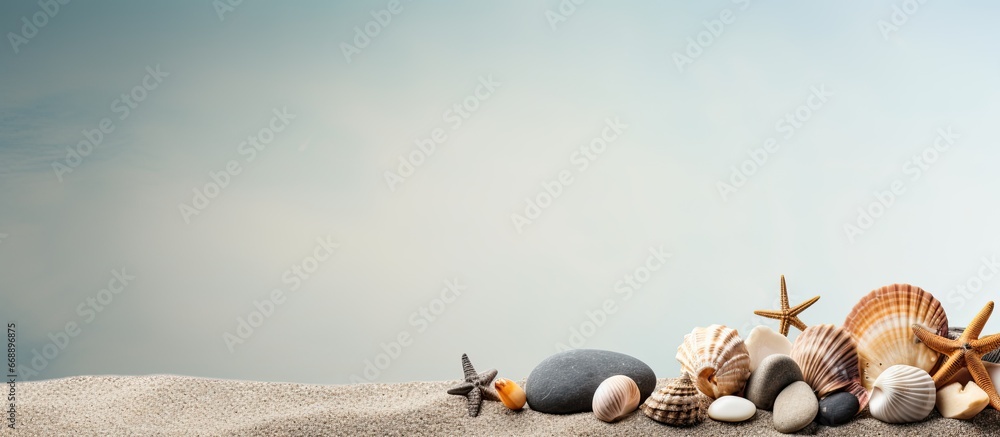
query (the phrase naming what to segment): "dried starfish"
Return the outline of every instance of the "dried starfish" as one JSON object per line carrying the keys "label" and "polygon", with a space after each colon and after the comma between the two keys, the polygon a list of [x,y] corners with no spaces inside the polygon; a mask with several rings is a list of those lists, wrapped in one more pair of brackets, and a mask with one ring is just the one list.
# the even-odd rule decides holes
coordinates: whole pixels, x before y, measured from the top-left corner
{"label": "dried starfish", "polygon": [[976,384],[988,394],[991,407],[1000,410],[1000,398],[983,363],[982,356],[1000,347],[1000,334],[995,334],[980,339],[979,336],[994,308],[993,301],[987,303],[958,338],[953,340],[936,334],[918,325],[914,324],[912,328],[917,337],[928,347],[948,357],[945,362],[933,376],[936,386],[939,388],[965,366],[968,370]]}
{"label": "dried starfish", "polygon": [[467,355],[463,353],[462,360],[464,375],[464,382],[448,390],[447,394],[466,396],[468,401],[468,412],[470,417],[476,417],[479,413],[483,399],[497,401],[501,400],[493,387],[492,382],[498,373],[495,368],[479,374],[478,375]]}
{"label": "dried starfish", "polygon": [[758,310],[754,311],[755,314],[764,317],[779,320],[780,322],[779,330],[781,334],[787,337],[791,325],[801,330],[805,330],[807,326],[798,318],[799,314],[819,300],[820,296],[816,296],[794,307],[790,307],[789,304],[786,285],[784,276],[781,275],[781,310]]}

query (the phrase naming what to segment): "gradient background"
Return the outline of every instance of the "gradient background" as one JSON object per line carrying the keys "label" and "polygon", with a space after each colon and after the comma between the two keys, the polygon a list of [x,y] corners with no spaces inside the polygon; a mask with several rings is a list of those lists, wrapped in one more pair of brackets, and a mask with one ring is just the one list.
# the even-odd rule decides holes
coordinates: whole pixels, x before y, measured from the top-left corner
{"label": "gradient background", "polygon": [[[901,281],[918,285],[940,297],[953,325],[963,325],[987,301],[997,299],[1000,279],[986,280],[982,290],[962,296],[957,292],[1000,247],[1000,171],[1000,63],[995,2],[925,3],[886,39],[878,28],[902,2],[826,3],[712,2],[586,2],[553,29],[546,16],[559,2],[411,2],[348,64],[341,50],[387,1],[270,3],[246,0],[221,20],[211,2],[70,2],[15,54],[6,36],[0,56],[0,322],[17,322],[19,365],[24,366],[70,321],[83,331],[29,380],[88,374],[173,374],[272,381],[348,383],[402,331],[414,340],[371,381],[443,380],[461,377],[459,356],[466,351],[480,369],[498,368],[502,376],[519,379],[569,339],[608,298],[619,307],[582,345],[625,352],[646,361],[661,377],[677,374],[676,347],[691,328],[720,322],[747,334],[755,324],[777,325],[751,312],[777,306],[779,274],[786,275],[793,305],[819,293],[823,298],[801,316],[807,324],[841,323],[857,299],[876,287]],[[112,117],[117,129],[61,183],[51,166],[104,117]],[[239,160],[244,170],[188,224],[177,209],[230,160]],[[445,128],[449,139],[393,192],[383,178],[435,128]],[[284,271],[310,254],[318,238],[328,235],[340,244],[339,251],[293,293],[282,279]],[[275,287],[287,291],[287,301],[231,353],[223,340]],[[236,151],[240,142],[268,124],[273,108],[286,108],[298,117],[250,164]],[[519,234],[510,219],[566,168],[575,181]],[[782,147],[726,201],[716,186],[772,136]],[[727,7],[737,18],[682,72],[671,58]],[[843,228],[897,179],[907,191],[853,243]],[[170,76],[121,122],[110,103],[142,82],[146,67],[159,65]],[[76,310],[121,268],[137,278],[88,324]],[[583,173],[570,161],[572,154],[599,134],[608,116],[629,126]],[[444,112],[473,93],[482,75],[502,84],[458,130],[441,119]],[[902,168],[950,125],[962,137],[915,181]],[[820,85],[835,94],[788,140],[774,123],[795,109]],[[614,284],[645,262],[650,247],[661,247],[673,257],[627,300]],[[410,316],[433,301],[450,277],[468,288],[421,332]],[[0,32],[21,32],[21,18],[41,10],[34,1],[0,5]],[[1000,315],[985,330],[1000,332]]]}

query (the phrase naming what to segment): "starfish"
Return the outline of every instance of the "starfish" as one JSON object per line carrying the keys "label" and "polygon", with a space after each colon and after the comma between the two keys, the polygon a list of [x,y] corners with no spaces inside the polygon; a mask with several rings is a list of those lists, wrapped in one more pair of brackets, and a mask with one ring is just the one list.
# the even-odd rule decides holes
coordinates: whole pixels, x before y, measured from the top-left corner
{"label": "starfish", "polygon": [[1000,334],[991,335],[984,338],[979,338],[981,332],[994,308],[994,302],[987,303],[958,338],[953,340],[936,334],[919,325],[913,324],[912,328],[916,336],[927,346],[931,349],[947,356],[947,361],[934,373],[933,378],[938,389],[965,366],[976,383],[989,397],[991,407],[1000,410],[1000,398],[983,363],[982,356],[1000,347]]}
{"label": "starfish", "polygon": [[781,310],[758,310],[754,311],[755,314],[764,317],[779,320],[780,324],[779,330],[781,334],[787,337],[790,326],[794,326],[800,330],[805,330],[807,326],[798,318],[799,314],[819,300],[820,296],[816,296],[794,307],[790,307],[789,304],[786,285],[784,276],[781,275]]}
{"label": "starfish", "polygon": [[497,401],[501,400],[494,389],[492,383],[498,372],[494,369],[478,374],[468,358],[467,354],[462,354],[462,360],[464,375],[464,382],[448,390],[447,394],[466,396],[468,401],[468,412],[470,417],[476,417],[479,413],[483,399]]}

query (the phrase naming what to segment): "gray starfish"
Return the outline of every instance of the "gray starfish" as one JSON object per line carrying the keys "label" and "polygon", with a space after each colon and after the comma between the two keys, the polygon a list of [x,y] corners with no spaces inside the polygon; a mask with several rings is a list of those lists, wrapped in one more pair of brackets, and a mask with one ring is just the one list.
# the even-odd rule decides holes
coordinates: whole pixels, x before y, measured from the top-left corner
{"label": "gray starfish", "polygon": [[468,412],[470,417],[475,417],[479,414],[483,400],[500,401],[492,382],[498,373],[496,369],[489,370],[478,375],[467,355],[463,353],[462,360],[464,375],[464,382],[448,390],[447,394],[466,396],[468,401]]}

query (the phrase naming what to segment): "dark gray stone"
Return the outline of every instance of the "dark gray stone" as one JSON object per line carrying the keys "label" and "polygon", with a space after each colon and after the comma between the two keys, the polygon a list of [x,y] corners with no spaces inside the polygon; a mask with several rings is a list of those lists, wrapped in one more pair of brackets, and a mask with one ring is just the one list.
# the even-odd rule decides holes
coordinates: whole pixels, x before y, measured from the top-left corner
{"label": "dark gray stone", "polygon": [[854,394],[847,392],[838,392],[830,395],[819,401],[819,411],[815,421],[821,425],[830,426],[837,426],[845,424],[849,422],[855,417],[859,410],[860,406],[858,399]]}
{"label": "dark gray stone", "polygon": [[791,384],[780,393],[774,404],[773,423],[776,430],[783,433],[794,433],[804,428],[813,422],[817,415],[819,407],[817,398],[811,387],[807,383],[800,381]]}
{"label": "dark gray stone", "polygon": [[[1000,348],[984,355],[983,360],[994,363],[1000,363]],[[949,338],[953,339],[957,339],[964,332],[965,328],[963,327],[949,327]]]}
{"label": "dark gray stone", "polygon": [[637,383],[641,396],[640,405],[652,393],[656,385],[656,375],[650,367],[636,358],[616,352],[587,349],[578,349],[558,353],[547,358],[536,366],[527,379],[525,388],[528,406],[533,410],[553,414],[566,414],[588,412],[592,410],[593,395],[600,384],[606,379],[615,375],[627,375]]}
{"label": "dark gray stone", "polygon": [[803,381],[803,376],[799,366],[789,355],[775,354],[764,358],[751,375],[745,387],[745,394],[747,399],[754,403],[757,408],[770,411],[773,407],[776,398],[783,389],[794,382]]}

